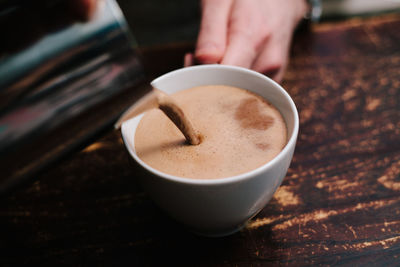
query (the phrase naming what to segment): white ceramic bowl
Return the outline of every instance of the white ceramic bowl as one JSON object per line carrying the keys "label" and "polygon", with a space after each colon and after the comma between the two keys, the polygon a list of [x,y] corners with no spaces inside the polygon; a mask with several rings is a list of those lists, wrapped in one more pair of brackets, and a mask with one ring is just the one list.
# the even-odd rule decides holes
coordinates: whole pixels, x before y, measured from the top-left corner
{"label": "white ceramic bowl", "polygon": [[221,236],[230,234],[239,230],[266,205],[280,185],[289,167],[295,147],[299,125],[298,114],[294,103],[291,98],[281,86],[264,75],[244,68],[221,65],[201,65],[180,69],[166,74],[152,81],[153,86],[170,94],[196,86],[209,85],[228,85],[243,88],[261,95],[278,108],[285,120],[288,132],[288,142],[282,151],[271,161],[258,168],[246,173],[228,178],[200,180],[173,176],[159,171],[144,163],[135,153],[134,135],[138,124],[142,116],[138,116],[122,124],[122,134],[125,145],[130,154],[140,166],[147,170],[147,175],[139,177],[144,188],[155,202],[173,218],[177,221],[187,226],[191,231],[208,236]]}

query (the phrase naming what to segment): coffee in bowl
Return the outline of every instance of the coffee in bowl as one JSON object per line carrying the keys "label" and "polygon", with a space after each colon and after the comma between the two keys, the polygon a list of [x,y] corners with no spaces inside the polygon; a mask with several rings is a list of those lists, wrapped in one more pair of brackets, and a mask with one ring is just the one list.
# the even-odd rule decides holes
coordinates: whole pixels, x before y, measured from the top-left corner
{"label": "coffee in bowl", "polygon": [[[172,96],[182,108],[195,128],[203,137],[199,145],[188,145],[183,136],[160,111],[153,111],[147,115],[140,115],[124,122],[121,127],[122,136],[127,150],[136,163],[133,168],[132,179],[138,180],[154,202],[172,218],[194,232],[209,236],[219,236],[231,234],[239,230],[267,204],[283,180],[290,164],[295,147],[299,124],[298,114],[294,102],[284,88],[264,75],[244,68],[220,65],[202,65],[175,70],[154,80],[151,85]],[[184,165],[187,172],[202,173],[200,179],[192,178],[187,173],[173,174],[158,170],[159,166],[147,164],[141,156],[154,154],[158,157],[162,154],[169,156],[172,167],[179,170]],[[267,156],[261,165],[248,166],[248,172],[243,168],[245,161],[258,161],[251,157],[259,153],[263,154],[269,150],[278,152],[270,161]],[[152,130],[163,142],[152,140],[141,142],[136,135],[137,130],[150,139]],[[228,166],[228,171],[232,168],[239,169],[237,175],[226,171],[216,174],[221,166]],[[274,111],[279,111],[277,117],[264,112],[267,106]],[[239,157],[247,155],[239,160],[227,158],[226,154],[235,154]],[[146,125],[140,125],[141,131],[137,127],[142,123],[150,125],[148,130],[143,130]],[[197,110],[205,107],[212,107],[208,112]],[[271,132],[277,125],[281,125],[281,130]],[[197,160],[191,162],[184,161],[191,156]],[[214,137],[218,146],[211,146]],[[210,92],[220,96],[210,97]],[[267,132],[275,136],[263,136]],[[214,156],[221,149],[219,157]],[[144,173],[134,168],[144,169]],[[157,165],[170,165],[162,162]],[[231,160],[236,164],[228,165]],[[155,115],[155,124],[151,118]],[[205,149],[198,152],[193,149]],[[218,104],[209,105],[213,101]],[[160,113],[161,117],[152,113]],[[275,147],[275,143],[283,142]],[[236,87],[232,92],[230,87]],[[149,115],[150,120],[144,118]]]}
{"label": "coffee in bowl", "polygon": [[138,157],[150,166],[160,171],[174,176],[197,179],[215,179],[235,176],[255,169],[263,165],[272,159],[283,149],[287,141],[287,132],[285,122],[279,111],[263,97],[243,89],[231,86],[221,85],[196,86],[195,87],[178,92],[171,96],[201,135],[201,143],[197,145],[191,145],[186,141],[184,136],[161,110],[155,109],[148,111],[140,121],[135,136],[135,149]]}

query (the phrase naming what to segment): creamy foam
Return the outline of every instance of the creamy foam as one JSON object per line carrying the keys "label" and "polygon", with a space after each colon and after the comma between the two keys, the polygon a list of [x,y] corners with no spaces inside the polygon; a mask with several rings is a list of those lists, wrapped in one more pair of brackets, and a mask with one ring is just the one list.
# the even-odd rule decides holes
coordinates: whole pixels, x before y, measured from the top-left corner
{"label": "creamy foam", "polygon": [[211,85],[191,88],[172,95],[175,101],[191,119],[194,126],[202,136],[202,142],[195,146],[188,144],[180,131],[160,110],[156,109],[147,112],[139,123],[135,136],[135,147],[137,155],[146,163],[152,167],[161,171],[175,176],[198,179],[211,179],[228,177],[247,172],[261,166],[271,160],[280,152],[287,142],[287,132],[285,123],[278,110],[261,97],[242,89],[234,87],[217,85]]}

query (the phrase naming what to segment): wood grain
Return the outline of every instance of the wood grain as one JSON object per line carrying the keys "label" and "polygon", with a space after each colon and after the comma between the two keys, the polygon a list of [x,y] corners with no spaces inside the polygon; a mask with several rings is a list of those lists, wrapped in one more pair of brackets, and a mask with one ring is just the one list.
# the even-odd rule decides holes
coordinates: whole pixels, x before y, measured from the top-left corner
{"label": "wood grain", "polygon": [[[106,266],[123,264],[140,265],[259,266],[359,265],[397,266],[400,261],[400,34],[400,15],[383,16],[313,26],[309,32],[301,32],[295,38],[291,61],[283,85],[294,99],[300,114],[300,133],[293,161],[284,182],[268,205],[241,232],[225,238],[211,239],[193,235],[164,215],[151,201],[134,179],[142,173],[132,165],[118,132],[110,132],[96,142],[42,173],[33,185],[13,193],[0,202],[0,261],[4,266],[21,265],[93,265]],[[156,53],[166,53],[167,58],[185,49],[172,47],[157,49]],[[155,70],[163,70],[154,62]]]}

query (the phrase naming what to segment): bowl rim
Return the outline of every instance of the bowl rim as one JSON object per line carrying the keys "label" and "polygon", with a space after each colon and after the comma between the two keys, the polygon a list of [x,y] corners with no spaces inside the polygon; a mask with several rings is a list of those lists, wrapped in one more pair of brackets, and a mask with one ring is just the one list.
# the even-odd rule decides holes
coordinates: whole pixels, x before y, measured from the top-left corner
{"label": "bowl rim", "polygon": [[250,171],[240,174],[234,176],[211,179],[196,179],[176,176],[162,172],[150,166],[140,159],[130,145],[125,134],[127,130],[127,126],[130,121],[136,118],[140,121],[142,114],[123,123],[121,127],[121,133],[125,146],[132,157],[144,168],[149,172],[159,177],[161,177],[169,181],[184,184],[210,186],[214,186],[238,182],[247,180],[264,173],[283,160],[284,157],[289,155],[291,149],[295,147],[299,128],[299,118],[297,109],[293,100],[284,88],[272,79],[258,72],[241,67],[216,64],[210,64],[206,65],[203,65],[187,67],[171,71],[153,80],[151,84],[158,82],[160,80],[174,75],[178,72],[185,72],[194,71],[200,69],[224,69],[246,73],[250,75],[254,75],[265,80],[267,82],[278,88],[279,90],[287,100],[290,106],[291,112],[294,112],[293,121],[294,125],[292,133],[285,146],[273,159],[259,167]]}

